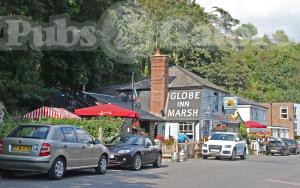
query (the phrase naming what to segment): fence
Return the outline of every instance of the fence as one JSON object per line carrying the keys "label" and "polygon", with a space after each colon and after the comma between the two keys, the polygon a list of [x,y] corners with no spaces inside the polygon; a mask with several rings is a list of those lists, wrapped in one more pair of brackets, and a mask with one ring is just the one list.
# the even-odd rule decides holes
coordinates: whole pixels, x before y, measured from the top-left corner
{"label": "fence", "polygon": [[[171,158],[174,153],[181,154],[179,155],[183,155],[187,158],[190,158],[199,157],[200,152],[201,148],[201,144],[197,143],[198,142],[193,142],[179,143],[175,142],[174,144],[170,145],[168,145],[164,143],[160,143],[161,149],[162,149],[162,153],[164,158]],[[198,146],[195,145],[197,144]]]}

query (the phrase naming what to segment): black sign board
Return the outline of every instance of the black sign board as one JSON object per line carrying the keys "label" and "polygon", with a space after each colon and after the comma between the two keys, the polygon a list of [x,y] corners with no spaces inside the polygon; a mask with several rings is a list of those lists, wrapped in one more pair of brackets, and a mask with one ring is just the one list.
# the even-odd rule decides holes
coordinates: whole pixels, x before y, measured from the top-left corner
{"label": "black sign board", "polygon": [[169,92],[168,96],[166,114],[166,120],[173,120],[188,121],[192,121],[199,120],[200,118],[200,114],[201,94],[200,90],[174,90]]}

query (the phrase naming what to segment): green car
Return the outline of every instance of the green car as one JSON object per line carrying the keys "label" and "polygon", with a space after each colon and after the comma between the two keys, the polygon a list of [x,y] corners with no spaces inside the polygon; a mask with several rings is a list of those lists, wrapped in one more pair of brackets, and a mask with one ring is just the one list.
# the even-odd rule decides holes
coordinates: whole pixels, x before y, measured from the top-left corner
{"label": "green car", "polygon": [[0,141],[0,167],[1,175],[5,178],[13,177],[17,171],[37,171],[48,172],[50,179],[61,179],[65,174],[67,170],[93,168],[94,168],[97,174],[105,174],[108,164],[109,150],[104,145],[100,144],[99,140],[95,139],[82,129],[78,127],[70,125],[20,125],[11,132],[7,137]]}

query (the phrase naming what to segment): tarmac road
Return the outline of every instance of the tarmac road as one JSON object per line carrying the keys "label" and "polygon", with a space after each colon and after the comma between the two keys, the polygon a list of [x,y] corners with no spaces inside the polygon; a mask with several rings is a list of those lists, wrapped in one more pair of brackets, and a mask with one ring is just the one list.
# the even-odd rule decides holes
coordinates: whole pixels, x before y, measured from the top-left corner
{"label": "tarmac road", "polygon": [[0,178],[0,188],[87,188],[91,187],[116,188],[149,188],[147,187],[172,188],[233,188],[287,188],[300,187],[300,155],[282,156],[269,156],[261,155],[259,156],[251,156],[247,161],[239,160],[234,161],[226,160],[215,160],[213,157],[207,160],[199,159],[191,159],[185,162],[164,162],[164,166],[158,169],[147,166],[140,171],[133,171],[120,168],[115,168],[108,170],[106,175],[95,175],[93,171],[89,170],[69,172],[64,179],[57,181],[49,180],[46,174],[21,174],[11,179],[4,179]]}

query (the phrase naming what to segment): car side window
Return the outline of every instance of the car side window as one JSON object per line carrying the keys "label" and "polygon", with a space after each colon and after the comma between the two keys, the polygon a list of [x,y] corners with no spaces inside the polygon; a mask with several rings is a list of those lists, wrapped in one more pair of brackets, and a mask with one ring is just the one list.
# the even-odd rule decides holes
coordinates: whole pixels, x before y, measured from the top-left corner
{"label": "car side window", "polygon": [[61,142],[65,142],[65,137],[61,129],[57,128],[57,130],[56,128],[53,137],[52,135],[52,140]]}
{"label": "car side window", "polygon": [[92,138],[83,130],[79,128],[75,128],[77,136],[78,136],[78,142],[81,143],[92,143],[94,142]]}
{"label": "car side window", "polygon": [[145,138],[145,144],[148,145],[149,143],[149,146],[153,146],[153,145],[152,141],[148,138]]}
{"label": "car side window", "polygon": [[61,129],[64,135],[66,143],[67,142],[76,143],[77,141],[75,133],[73,128],[71,127],[65,127],[61,128]]}

